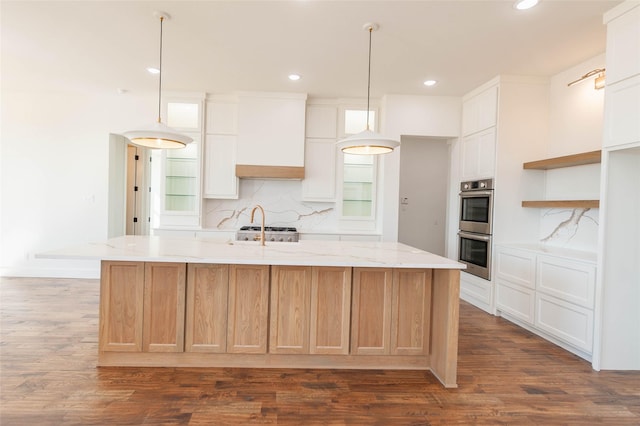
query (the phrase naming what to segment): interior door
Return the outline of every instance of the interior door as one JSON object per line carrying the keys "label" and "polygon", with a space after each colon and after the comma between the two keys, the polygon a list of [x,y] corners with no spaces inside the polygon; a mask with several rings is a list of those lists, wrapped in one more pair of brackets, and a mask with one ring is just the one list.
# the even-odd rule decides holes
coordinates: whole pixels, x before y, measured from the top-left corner
{"label": "interior door", "polygon": [[439,255],[445,255],[448,178],[450,161],[449,154],[449,146],[446,139],[442,138],[416,137],[403,136],[401,140],[400,173],[400,202],[398,228],[398,238],[399,242]]}

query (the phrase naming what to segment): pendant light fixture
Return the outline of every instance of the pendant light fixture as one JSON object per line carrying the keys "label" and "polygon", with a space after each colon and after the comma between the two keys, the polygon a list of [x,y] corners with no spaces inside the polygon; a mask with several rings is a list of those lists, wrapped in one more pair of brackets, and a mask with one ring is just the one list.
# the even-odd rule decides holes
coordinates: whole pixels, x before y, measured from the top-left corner
{"label": "pendant light fixture", "polygon": [[399,142],[385,137],[369,129],[370,94],[371,78],[371,48],[372,32],[378,29],[378,25],[374,23],[367,23],[362,27],[369,32],[368,76],[367,95],[366,129],[358,134],[352,135],[338,142],[337,145],[344,153],[365,155],[372,154],[382,154],[391,152],[395,148],[399,146]]}
{"label": "pendant light fixture", "polygon": [[160,37],[159,70],[158,74],[159,78],[158,99],[158,115],[157,122],[129,131],[122,133],[135,145],[143,147],[158,149],[170,149],[183,148],[194,140],[188,136],[184,135],[162,123],[161,116],[162,67],[162,38],[163,21],[171,17],[163,12],[155,12],[154,16],[158,17],[160,21]]}

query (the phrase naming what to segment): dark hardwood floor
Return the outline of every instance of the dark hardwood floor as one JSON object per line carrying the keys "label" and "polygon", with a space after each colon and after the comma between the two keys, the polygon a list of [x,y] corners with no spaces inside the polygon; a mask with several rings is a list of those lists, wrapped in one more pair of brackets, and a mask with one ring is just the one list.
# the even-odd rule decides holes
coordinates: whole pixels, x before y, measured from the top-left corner
{"label": "dark hardwood floor", "polygon": [[458,389],[444,389],[429,372],[409,371],[383,371],[266,369],[96,368],[99,284],[97,280],[2,278],[0,282],[1,315],[0,348],[0,425],[223,425],[228,424],[351,425],[459,425],[464,424],[557,425],[636,425],[640,424],[640,372],[595,372],[589,363],[500,318],[491,316],[463,302],[461,306]]}

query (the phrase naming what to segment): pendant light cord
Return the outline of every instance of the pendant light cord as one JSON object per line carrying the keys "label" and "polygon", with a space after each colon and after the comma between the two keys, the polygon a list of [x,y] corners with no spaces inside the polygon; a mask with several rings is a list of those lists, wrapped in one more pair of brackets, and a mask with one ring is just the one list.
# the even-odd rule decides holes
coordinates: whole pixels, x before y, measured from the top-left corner
{"label": "pendant light cord", "polygon": [[371,45],[373,26],[369,26],[369,41],[368,64],[368,76],[367,97],[367,101],[366,122],[366,130],[370,130],[369,127],[370,94],[371,78]]}
{"label": "pendant light cord", "polygon": [[160,34],[159,69],[159,83],[158,106],[158,123],[161,123],[161,101],[162,79],[162,54],[163,26],[164,16],[160,16]]}

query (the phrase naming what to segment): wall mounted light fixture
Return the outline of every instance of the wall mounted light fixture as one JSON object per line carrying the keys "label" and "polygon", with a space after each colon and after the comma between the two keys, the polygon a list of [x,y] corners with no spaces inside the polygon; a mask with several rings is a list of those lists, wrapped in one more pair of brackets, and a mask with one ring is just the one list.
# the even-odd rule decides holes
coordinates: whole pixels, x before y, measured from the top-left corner
{"label": "wall mounted light fixture", "polygon": [[163,21],[171,17],[163,12],[155,12],[154,15],[160,19],[160,48],[158,74],[159,78],[158,101],[158,115],[157,122],[129,131],[122,133],[135,145],[143,147],[158,149],[170,149],[183,148],[194,140],[188,136],[184,135],[162,123],[161,116],[162,67],[162,35]]}
{"label": "wall mounted light fixture", "polygon": [[578,79],[571,82],[566,85],[571,86],[583,81],[591,77],[596,76],[594,83],[594,88],[597,90],[601,89],[605,87],[605,68],[595,69],[590,71],[582,76]]}
{"label": "wall mounted light fixture", "polygon": [[344,153],[351,154],[359,154],[363,155],[374,154],[382,154],[391,152],[400,145],[400,142],[390,139],[370,130],[369,125],[371,65],[371,44],[372,32],[378,29],[378,25],[374,23],[367,23],[362,27],[369,32],[368,78],[367,95],[366,129],[361,132],[341,140],[336,144]]}

